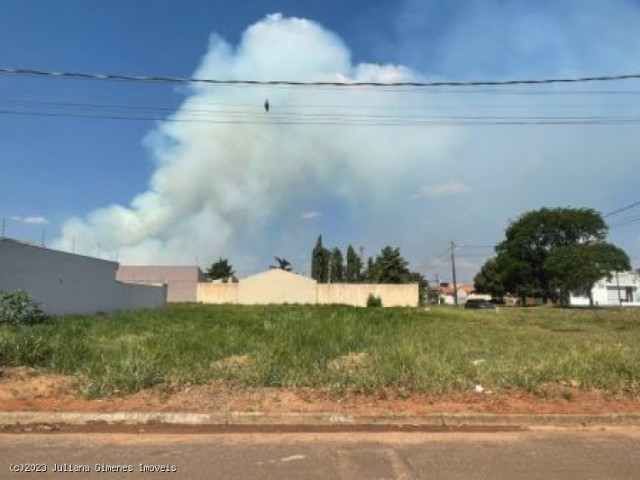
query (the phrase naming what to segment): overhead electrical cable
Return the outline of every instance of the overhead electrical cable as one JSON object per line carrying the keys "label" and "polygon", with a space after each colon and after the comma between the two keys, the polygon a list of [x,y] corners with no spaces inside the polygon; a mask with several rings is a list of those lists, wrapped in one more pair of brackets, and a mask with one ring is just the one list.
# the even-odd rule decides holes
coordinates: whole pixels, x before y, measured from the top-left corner
{"label": "overhead electrical cable", "polygon": [[640,217],[634,217],[636,218],[631,218],[624,221],[621,221],[617,223],[610,226],[611,229],[629,225],[634,224],[640,222]]}
{"label": "overhead electrical cable", "polygon": [[414,87],[418,88],[431,87],[464,87],[557,84],[598,82],[640,79],[640,74],[628,74],[557,78],[503,80],[494,81],[488,80],[466,81],[444,81],[422,82],[415,81],[395,82],[384,82],[308,81],[278,80],[222,79],[199,78],[164,76],[150,76],[104,73],[74,72],[61,72],[33,69],[0,67],[0,74],[11,75],[21,75],[47,77],[107,81],[118,81],[156,83],[199,84],[220,85],[317,87],[338,87],[343,88],[366,87]]}
{"label": "overhead electrical cable", "polygon": [[0,109],[0,115],[8,115],[27,116],[135,121],[160,121],[174,123],[237,124],[260,125],[320,125],[331,126],[342,125],[365,126],[441,127],[476,126],[576,125],[640,125],[640,117],[487,117],[441,116],[423,117],[359,115],[314,114],[304,115],[300,114],[280,115],[274,114],[266,118],[240,112],[216,118],[203,117],[202,115],[191,116],[182,114],[179,110],[174,116],[166,117],[158,115],[104,114],[30,110]]}
{"label": "overhead electrical cable", "polygon": [[607,213],[603,215],[603,219],[618,214],[636,207],[640,206],[640,201],[638,201],[623,207]]}

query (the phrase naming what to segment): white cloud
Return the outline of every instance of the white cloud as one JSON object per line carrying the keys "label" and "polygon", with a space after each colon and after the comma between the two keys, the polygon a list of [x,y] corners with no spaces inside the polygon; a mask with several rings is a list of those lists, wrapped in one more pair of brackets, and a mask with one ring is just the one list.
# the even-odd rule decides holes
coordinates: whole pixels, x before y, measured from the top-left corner
{"label": "white cloud", "polygon": [[465,195],[472,192],[472,188],[461,182],[452,180],[444,183],[424,185],[417,196],[427,198],[436,198]]}
{"label": "white cloud", "polygon": [[18,216],[11,216],[11,220],[20,222],[25,224],[40,225],[45,225],[49,223],[48,219],[42,216],[28,216],[24,217]]}
{"label": "white cloud", "polygon": [[306,211],[308,212],[303,212],[300,217],[304,220],[314,220],[320,218],[322,215],[322,213],[318,211]]}

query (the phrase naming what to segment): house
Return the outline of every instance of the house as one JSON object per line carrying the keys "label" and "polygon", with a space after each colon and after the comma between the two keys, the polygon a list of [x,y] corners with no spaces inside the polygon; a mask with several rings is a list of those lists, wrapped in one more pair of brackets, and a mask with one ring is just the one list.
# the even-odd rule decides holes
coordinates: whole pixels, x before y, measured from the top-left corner
{"label": "house", "polygon": [[158,308],[165,306],[167,291],[163,286],[139,285],[132,285],[116,281],[118,263],[81,255],[59,251],[0,237],[0,291],[26,290],[33,300],[40,304],[43,311],[51,315],[78,314],[147,308]]}
{"label": "house", "polygon": [[[441,303],[448,305],[455,305],[454,288],[452,284],[446,283],[440,283]],[[472,284],[457,284],[457,301],[458,305],[464,304],[468,296],[475,292],[475,286]]]}
{"label": "house", "polygon": [[281,304],[285,303],[312,304],[317,303],[317,281],[311,278],[300,275],[280,269],[272,269],[244,278],[239,281],[239,293],[238,298],[240,304]]}
{"label": "house", "polygon": [[198,283],[207,281],[207,277],[198,266],[119,266],[116,278],[120,281],[128,283],[152,285],[162,284],[167,285],[167,302],[197,302],[197,287]]}
{"label": "house", "polygon": [[[593,302],[595,306],[611,306],[634,307],[640,307],[640,274],[637,272],[619,272],[617,273],[612,273],[610,279],[604,278],[595,283],[592,292]],[[585,295],[579,295],[571,294],[569,301],[571,306],[589,306],[589,298]]]}

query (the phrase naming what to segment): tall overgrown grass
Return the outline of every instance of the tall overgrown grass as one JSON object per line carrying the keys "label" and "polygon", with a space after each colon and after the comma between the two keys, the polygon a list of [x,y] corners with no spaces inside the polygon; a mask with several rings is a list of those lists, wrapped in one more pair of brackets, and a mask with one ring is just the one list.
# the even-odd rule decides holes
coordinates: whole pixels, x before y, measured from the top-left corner
{"label": "tall overgrown grass", "polygon": [[409,391],[440,393],[471,390],[478,383],[490,389],[522,388],[535,393],[550,382],[566,382],[587,390],[596,390],[615,395],[640,396],[640,311],[583,311],[544,309],[503,309],[498,312],[445,309],[369,309],[335,306],[267,306],[263,307],[178,305],[163,310],[133,312],[100,316],[63,316],[41,325],[0,327],[0,365],[25,365],[77,376],[79,390],[88,397],[123,395],[154,386],[171,388],[220,380],[242,385],[280,387],[329,387],[339,392],[351,390],[369,391],[383,386]]}

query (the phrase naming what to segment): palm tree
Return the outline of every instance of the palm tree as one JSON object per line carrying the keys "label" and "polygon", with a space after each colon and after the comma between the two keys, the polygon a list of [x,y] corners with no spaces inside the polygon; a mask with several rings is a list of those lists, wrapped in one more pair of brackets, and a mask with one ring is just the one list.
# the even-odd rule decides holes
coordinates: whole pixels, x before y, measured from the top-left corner
{"label": "palm tree", "polygon": [[291,268],[291,264],[286,258],[282,257],[282,258],[276,256],[274,258],[278,264],[274,266],[274,265],[270,266],[270,268],[275,269],[280,269],[286,271],[291,271],[292,267]]}

